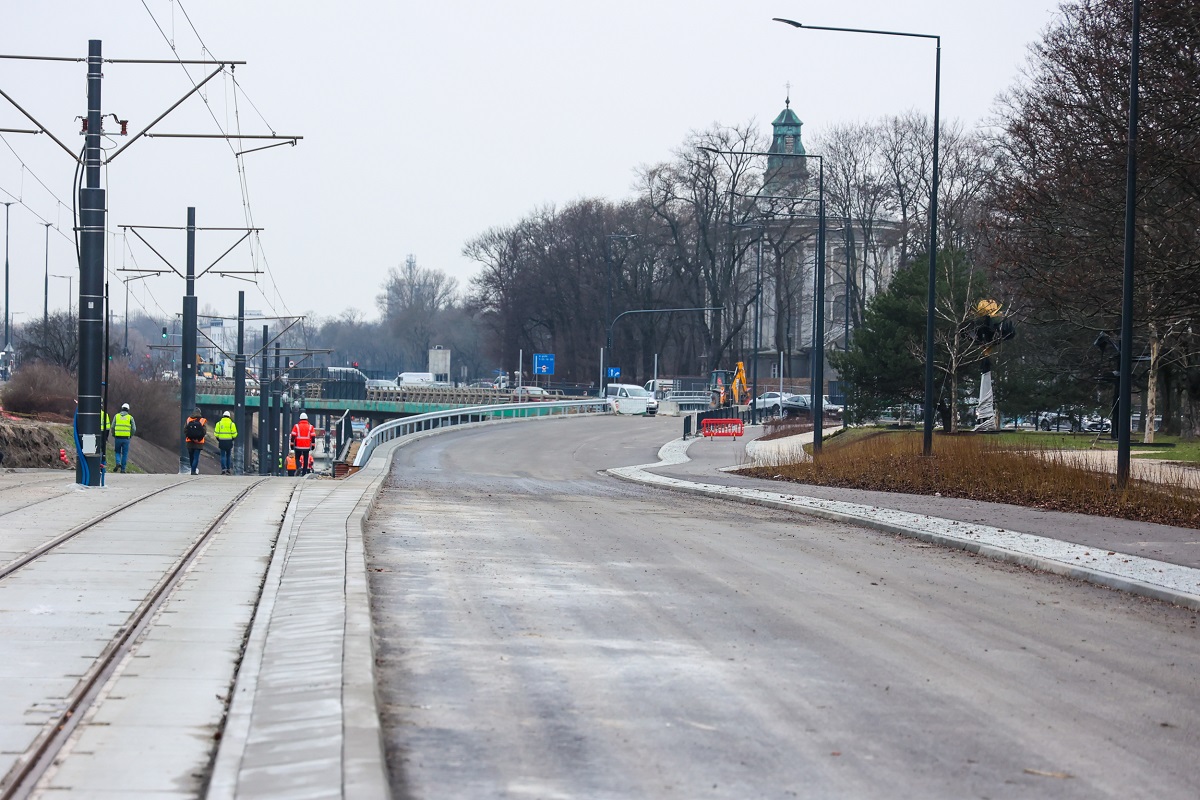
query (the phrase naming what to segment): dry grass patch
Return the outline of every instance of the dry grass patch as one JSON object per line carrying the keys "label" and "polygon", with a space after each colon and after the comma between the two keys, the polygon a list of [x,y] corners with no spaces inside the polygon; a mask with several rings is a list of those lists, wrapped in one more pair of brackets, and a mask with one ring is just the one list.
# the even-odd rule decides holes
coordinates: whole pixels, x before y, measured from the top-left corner
{"label": "dry grass patch", "polygon": [[937,436],[932,457],[923,457],[921,432],[876,432],[830,441],[814,460],[750,467],[740,471],[747,475],[818,485],[893,492],[945,496],[1191,527],[1200,527],[1200,499],[1195,491],[1179,485],[1132,480],[1124,492],[1115,490],[1115,477],[1109,472],[1073,463],[1058,450],[1019,450],[1003,446],[990,437],[973,435]]}

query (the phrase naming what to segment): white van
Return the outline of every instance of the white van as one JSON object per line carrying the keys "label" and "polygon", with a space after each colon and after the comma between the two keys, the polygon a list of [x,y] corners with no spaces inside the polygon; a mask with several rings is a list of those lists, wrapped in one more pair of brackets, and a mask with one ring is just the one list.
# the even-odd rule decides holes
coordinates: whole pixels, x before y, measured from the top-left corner
{"label": "white van", "polygon": [[640,386],[624,384],[610,384],[606,386],[605,394],[609,408],[615,413],[629,415],[644,414],[650,416],[655,415],[658,409],[658,401],[654,397],[652,393]]}
{"label": "white van", "polygon": [[396,382],[398,385],[411,384],[432,384],[434,381],[434,375],[429,372],[400,372],[397,377]]}
{"label": "white van", "polygon": [[657,399],[664,399],[678,388],[675,380],[669,379],[656,379],[645,382],[644,389],[649,392]]}

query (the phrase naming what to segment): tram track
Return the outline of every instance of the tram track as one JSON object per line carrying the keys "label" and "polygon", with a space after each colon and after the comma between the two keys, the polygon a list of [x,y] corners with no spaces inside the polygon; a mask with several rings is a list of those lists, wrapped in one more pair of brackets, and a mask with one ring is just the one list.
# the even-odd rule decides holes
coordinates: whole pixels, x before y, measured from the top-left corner
{"label": "tram track", "polygon": [[[38,546],[0,568],[0,581],[82,533],[129,508],[166,491],[191,483],[190,479],[171,484],[141,495],[125,503],[104,512],[76,526],[54,538]],[[8,514],[65,496],[66,493],[43,499],[0,514],[0,518]]]}
{"label": "tram track", "polygon": [[[0,518],[13,514],[37,505],[59,499],[72,493],[73,489],[68,488],[49,497],[43,498],[12,508],[6,510],[0,511]],[[0,491],[4,491],[19,488],[27,489],[31,486],[43,486],[54,482],[47,480],[14,486],[0,487]]]}
{"label": "tram track", "polygon": [[73,478],[73,473],[63,471],[62,473],[49,478],[44,478],[39,480],[15,482],[9,485],[4,485],[0,486],[0,493],[16,489],[27,489],[31,486],[40,486]]}
{"label": "tram track", "polygon": [[[83,675],[25,752],[0,781],[0,800],[16,800],[29,797],[36,790],[38,783],[55,761],[123,661],[137,643],[159,610],[169,600],[177,586],[214,536],[239,506],[265,479],[260,479],[247,487],[230,500],[216,517],[191,543],[183,554],[154,586]],[[191,482],[184,481],[144,495],[81,525],[47,543],[0,570],[0,580],[86,530],[132,506],[164,491]]]}

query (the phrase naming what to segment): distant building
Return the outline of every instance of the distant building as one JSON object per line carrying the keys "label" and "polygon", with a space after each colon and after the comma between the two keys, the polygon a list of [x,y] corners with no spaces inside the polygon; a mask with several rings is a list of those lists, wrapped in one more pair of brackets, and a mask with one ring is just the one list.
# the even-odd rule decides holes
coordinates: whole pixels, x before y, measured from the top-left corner
{"label": "distant building", "polygon": [[[769,245],[764,245],[762,313],[758,353],[754,352],[755,331],[753,313],[743,332],[741,347],[749,373],[757,360],[760,393],[764,382],[779,381],[781,369],[785,386],[808,387],[812,368],[816,260],[819,219],[818,177],[819,161],[806,152],[802,138],[803,123],[790,107],[790,97],[772,123],[772,138],[759,203]],[[848,322],[854,315],[848,310],[849,287],[856,287],[858,296],[870,298],[888,283],[898,266],[900,226],[895,220],[875,219],[867,222],[833,215],[826,186],[826,244],[824,310],[824,350],[842,349],[853,332]],[[836,371],[826,365],[827,394],[839,395]],[[860,232],[865,228],[872,232],[874,240],[864,243]],[[852,267],[853,281],[847,281],[847,263]]]}

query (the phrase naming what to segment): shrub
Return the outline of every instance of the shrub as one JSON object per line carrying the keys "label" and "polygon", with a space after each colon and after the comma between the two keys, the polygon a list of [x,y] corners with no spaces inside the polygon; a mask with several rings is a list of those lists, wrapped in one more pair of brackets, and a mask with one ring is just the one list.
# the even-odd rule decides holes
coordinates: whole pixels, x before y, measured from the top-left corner
{"label": "shrub", "polygon": [[[143,381],[123,363],[114,362],[109,369],[108,414],[115,415],[123,403],[128,403],[137,425],[137,436],[164,447],[173,448],[177,446],[181,429],[178,385],[172,382]],[[8,411],[43,416],[52,415],[70,423],[74,414],[77,391],[77,377],[63,368],[40,363],[29,363],[18,369],[4,388],[3,405]]]}
{"label": "shrub", "polygon": [[36,415],[51,415],[69,421],[74,413],[77,384],[75,376],[62,367],[41,363],[30,363],[18,369],[4,387],[2,398],[4,408],[14,413]]}
{"label": "shrub", "polygon": [[1200,499],[1188,487],[1164,482],[1131,480],[1124,491],[1116,491],[1112,473],[1087,467],[1064,451],[1019,449],[1003,446],[992,439],[978,435],[938,436],[932,457],[924,457],[921,433],[879,433],[826,445],[816,459],[789,464],[766,464],[743,470],[744,474],[826,486],[954,497],[1200,528]]}
{"label": "shrub", "polygon": [[177,447],[181,431],[179,387],[175,382],[143,380],[125,365],[114,363],[110,371],[108,392],[110,416],[116,414],[124,403],[128,403],[137,426],[137,436],[169,449]]}

